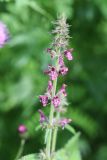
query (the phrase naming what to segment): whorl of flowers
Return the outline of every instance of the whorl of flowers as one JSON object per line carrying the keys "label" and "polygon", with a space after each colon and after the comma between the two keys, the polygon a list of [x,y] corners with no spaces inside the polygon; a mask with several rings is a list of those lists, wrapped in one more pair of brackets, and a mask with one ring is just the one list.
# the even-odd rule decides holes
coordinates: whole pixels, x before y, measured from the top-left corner
{"label": "whorl of flowers", "polygon": [[[63,16],[62,16],[54,23],[56,27],[55,28],[52,32],[53,36],[54,34],[54,39],[50,47],[50,48],[47,49],[47,53],[50,55],[52,63],[48,65],[48,67],[46,71],[44,71],[45,74],[49,76],[49,80],[47,88],[45,93],[44,94],[39,96],[40,102],[42,103],[43,107],[45,107],[50,104],[50,115],[48,116],[44,116],[46,115],[42,112],[44,111],[39,110],[40,118],[40,122],[43,127],[46,127],[49,133],[48,141],[47,142],[46,147],[47,157],[50,157],[52,153],[52,150],[54,153],[55,148],[55,144],[51,144],[56,142],[55,141],[55,139],[53,142],[52,137],[53,133],[54,135],[55,128],[60,127],[64,128],[65,126],[66,125],[71,122],[71,119],[63,117],[61,117],[61,112],[65,111],[64,110],[64,106],[67,105],[66,96],[67,96],[66,89],[67,85],[66,84],[62,84],[62,86],[58,91],[57,89],[57,85],[58,77],[61,76],[65,76],[68,72],[69,71],[67,66],[66,66],[64,62],[64,58],[70,61],[73,60],[73,54],[72,56],[73,49],[71,48],[70,50],[68,47],[69,33],[69,26],[66,22],[66,18]],[[53,145],[54,147],[51,146]]]}
{"label": "whorl of flowers", "polygon": [[2,48],[8,40],[9,39],[9,35],[6,25],[2,22],[0,22],[0,48]]}

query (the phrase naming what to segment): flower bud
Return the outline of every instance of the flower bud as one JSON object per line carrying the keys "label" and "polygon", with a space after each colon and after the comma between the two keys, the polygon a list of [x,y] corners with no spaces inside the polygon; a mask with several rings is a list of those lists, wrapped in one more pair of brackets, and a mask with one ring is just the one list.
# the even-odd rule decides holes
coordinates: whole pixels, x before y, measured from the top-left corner
{"label": "flower bud", "polygon": [[25,125],[21,124],[20,126],[19,124],[18,130],[20,134],[22,134],[26,133],[27,129]]}

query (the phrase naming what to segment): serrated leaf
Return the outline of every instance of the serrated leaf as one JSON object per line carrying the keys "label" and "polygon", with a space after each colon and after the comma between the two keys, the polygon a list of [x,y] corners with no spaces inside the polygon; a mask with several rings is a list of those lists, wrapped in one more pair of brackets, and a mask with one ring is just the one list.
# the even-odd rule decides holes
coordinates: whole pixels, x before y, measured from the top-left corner
{"label": "serrated leaf", "polygon": [[71,138],[65,146],[64,149],[59,150],[56,154],[55,160],[81,160],[81,157],[78,145],[78,139],[80,135],[80,133],[78,133],[74,135],[73,138]]}
{"label": "serrated leaf", "polygon": [[18,160],[39,160],[37,155],[35,154],[32,154],[24,156],[23,157]]}
{"label": "serrated leaf", "polygon": [[66,149],[68,150],[72,148],[72,150],[75,146],[76,148],[78,144],[79,135],[80,137],[80,132],[79,132],[75,134],[68,142],[65,146]]}

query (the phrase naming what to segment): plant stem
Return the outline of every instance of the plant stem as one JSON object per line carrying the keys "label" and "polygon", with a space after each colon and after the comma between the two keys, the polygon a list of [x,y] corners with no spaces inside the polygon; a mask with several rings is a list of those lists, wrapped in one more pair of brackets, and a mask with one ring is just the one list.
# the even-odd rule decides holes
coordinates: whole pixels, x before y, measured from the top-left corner
{"label": "plant stem", "polygon": [[21,156],[23,152],[25,143],[25,139],[22,139],[21,142],[19,149],[16,156],[15,160],[18,160]]}
{"label": "plant stem", "polygon": [[[55,152],[56,143],[57,139],[58,127],[56,127],[53,132],[52,147],[52,152]],[[61,118],[60,117],[60,112],[58,112],[56,118],[57,119]]]}
{"label": "plant stem", "polygon": [[[49,131],[49,133],[48,140],[46,146],[46,150],[48,158],[48,160],[51,160],[51,149],[52,137],[52,133],[53,129],[51,128],[47,130]],[[49,117],[49,121],[51,125],[52,125],[54,113],[54,107],[51,101],[51,108]],[[52,97],[54,97],[56,92],[57,81],[57,77],[56,80],[53,81],[53,86],[52,93]],[[55,65],[57,68],[58,61],[56,61],[56,65]]]}

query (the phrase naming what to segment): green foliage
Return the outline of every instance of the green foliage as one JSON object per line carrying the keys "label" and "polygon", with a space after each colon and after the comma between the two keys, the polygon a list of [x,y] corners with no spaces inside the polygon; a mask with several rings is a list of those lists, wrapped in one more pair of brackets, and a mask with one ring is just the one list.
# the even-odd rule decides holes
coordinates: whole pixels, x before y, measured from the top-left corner
{"label": "green foliage", "polygon": [[96,157],[95,155],[95,159],[100,160],[106,160],[107,158],[107,145],[100,147],[98,151],[97,152]]}
{"label": "green foliage", "polygon": [[66,145],[65,145],[64,149],[59,150],[56,154],[56,156],[55,160],[81,160],[81,157],[80,152],[78,146],[78,139],[80,134],[78,133],[74,135],[72,139],[71,137],[71,141],[70,139]]}
{"label": "green foliage", "polygon": [[37,155],[36,154],[33,154],[25,156],[18,160],[39,160]]}
{"label": "green foliage", "polygon": [[[80,152],[78,146],[78,142],[80,134],[78,133],[74,135],[68,142],[62,150],[61,148],[58,152],[57,150],[54,160],[81,160],[81,157]],[[28,155],[21,158],[20,160],[39,160],[38,156],[35,154],[30,154],[32,155]]]}
{"label": "green foliage", "polygon": [[[107,128],[106,126],[107,116],[107,100],[106,96],[107,92],[107,53],[106,55],[107,47],[107,10],[106,8],[107,0],[89,0],[91,1],[83,0],[84,1],[76,0],[52,0],[54,1],[46,0],[18,0],[14,1],[8,0],[0,0],[0,21],[3,20],[8,26],[10,33],[10,41],[2,50],[0,47],[0,123],[0,159],[5,160],[13,160],[19,147],[20,139],[16,129],[20,123],[25,123],[28,129],[29,137],[26,143],[23,155],[26,155],[32,153],[38,153],[40,149],[44,147],[43,141],[44,137],[43,131],[39,128],[39,116],[37,110],[41,107],[37,97],[44,92],[47,82],[47,78],[44,76],[43,71],[47,66],[47,64],[50,60],[45,52],[47,47],[49,47],[50,41],[52,37],[48,32],[51,31],[52,27],[51,21],[55,20],[58,14],[64,11],[68,17],[68,21],[71,26],[70,29],[70,35],[73,39],[70,39],[70,47],[74,47],[74,59],[73,63],[66,62],[69,67],[69,73],[67,77],[59,81],[59,87],[63,82],[68,85],[67,89],[69,106],[66,115],[72,119],[72,123],[70,125],[81,131],[81,141],[79,141],[82,154],[84,160],[106,160],[107,154],[106,140],[107,138],[106,132]],[[71,131],[74,136],[76,132],[69,125],[63,133],[64,135],[64,139],[61,131],[58,141],[64,144],[65,140],[69,139],[71,135],[67,130]],[[48,106],[46,111],[46,115],[48,112]],[[63,154],[61,149],[59,154]],[[78,155],[78,151],[76,151],[76,155]]]}
{"label": "green foliage", "polygon": [[70,125],[66,125],[65,128],[70,132],[73,134],[77,134],[76,133],[75,129],[71,126]]}
{"label": "green foliage", "polygon": [[[75,125],[76,124],[82,128],[87,134],[88,135],[93,137],[94,136],[98,133],[98,123],[97,125],[96,121],[86,114],[85,114],[78,109],[70,109],[70,114],[72,114],[72,119],[74,123],[75,121]],[[70,116],[67,112],[67,116],[69,117]]]}

